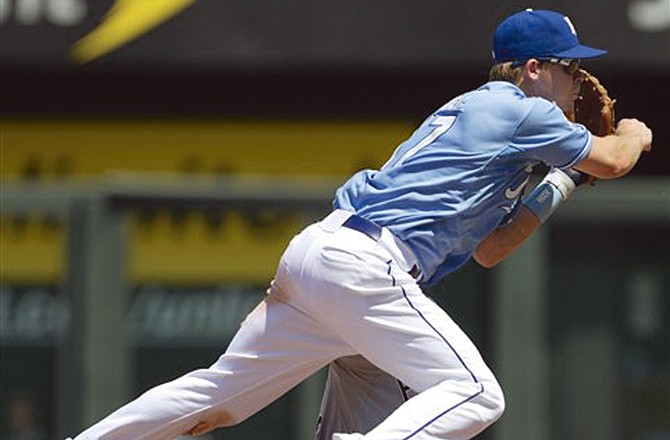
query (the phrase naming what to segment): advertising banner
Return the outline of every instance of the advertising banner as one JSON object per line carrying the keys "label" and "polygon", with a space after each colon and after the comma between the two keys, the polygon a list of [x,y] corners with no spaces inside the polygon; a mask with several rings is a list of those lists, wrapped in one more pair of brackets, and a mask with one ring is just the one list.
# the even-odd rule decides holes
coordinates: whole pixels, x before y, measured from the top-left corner
{"label": "advertising banner", "polygon": [[356,66],[385,67],[408,66],[482,65],[490,63],[490,35],[502,18],[525,7],[560,10],[570,17],[583,41],[609,50],[609,56],[602,62],[619,66],[670,67],[670,0],[574,1],[531,1],[521,5],[513,1],[483,2],[459,2],[443,0],[286,0],[281,2],[266,0],[4,0],[0,2],[0,55],[4,69],[43,66],[66,68],[89,64],[100,67],[205,69],[228,68],[284,68],[320,66]]}

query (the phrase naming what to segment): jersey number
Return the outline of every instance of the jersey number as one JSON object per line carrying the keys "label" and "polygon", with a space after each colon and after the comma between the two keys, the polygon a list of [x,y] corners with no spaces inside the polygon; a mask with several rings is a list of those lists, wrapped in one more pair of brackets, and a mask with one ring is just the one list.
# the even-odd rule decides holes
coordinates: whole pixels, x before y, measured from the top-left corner
{"label": "jersey number", "polygon": [[439,137],[451,128],[456,118],[454,115],[449,115],[445,116],[437,116],[429,125],[434,128],[414,146],[405,152],[401,157],[396,160],[390,160],[381,168],[384,169],[393,166],[397,166],[401,165],[409,158],[414,155],[422,149],[434,142]]}

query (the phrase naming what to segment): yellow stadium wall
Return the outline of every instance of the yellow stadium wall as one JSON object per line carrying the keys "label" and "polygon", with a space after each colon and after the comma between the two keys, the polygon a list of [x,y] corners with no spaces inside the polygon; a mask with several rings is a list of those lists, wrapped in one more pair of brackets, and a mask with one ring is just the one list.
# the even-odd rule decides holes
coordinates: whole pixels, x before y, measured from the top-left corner
{"label": "yellow stadium wall", "polygon": [[[412,127],[406,122],[282,121],[7,121],[2,123],[1,154],[2,180],[48,183],[93,178],[118,171],[207,175],[279,175],[296,177],[317,175],[346,177],[359,169],[380,166],[392,151],[411,131]],[[230,281],[265,282],[272,276],[278,258],[286,244],[302,225],[299,216],[284,218],[249,218],[241,213],[229,212],[216,218],[202,212],[193,211],[188,213],[160,212],[151,215],[134,213],[128,216],[129,231],[127,269],[132,282],[163,282],[173,284],[203,284]],[[2,278],[4,282],[32,284],[54,283],[63,278],[67,225],[64,220],[47,216],[37,210],[32,215],[19,218],[3,213],[0,223],[2,230]]]}
{"label": "yellow stadium wall", "polygon": [[97,174],[118,170],[141,171],[167,171],[195,173],[249,173],[294,175],[315,174],[345,175],[369,166],[379,166],[412,129],[406,122],[290,122],[180,121],[44,122],[10,121],[2,123],[2,178],[58,178],[81,175]]}

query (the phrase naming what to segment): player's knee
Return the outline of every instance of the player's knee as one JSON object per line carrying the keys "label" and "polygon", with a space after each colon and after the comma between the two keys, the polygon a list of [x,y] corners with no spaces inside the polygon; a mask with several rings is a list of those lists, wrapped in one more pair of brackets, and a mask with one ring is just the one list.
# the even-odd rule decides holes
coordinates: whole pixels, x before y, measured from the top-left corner
{"label": "player's knee", "polygon": [[202,435],[218,428],[228,427],[236,425],[242,422],[244,420],[225,411],[219,410],[211,410],[200,414],[194,422],[192,426],[185,434],[193,436]]}
{"label": "player's knee", "polygon": [[485,413],[485,417],[487,424],[492,424],[501,417],[505,409],[505,398],[502,389],[494,377],[482,383],[481,405],[486,409]]}

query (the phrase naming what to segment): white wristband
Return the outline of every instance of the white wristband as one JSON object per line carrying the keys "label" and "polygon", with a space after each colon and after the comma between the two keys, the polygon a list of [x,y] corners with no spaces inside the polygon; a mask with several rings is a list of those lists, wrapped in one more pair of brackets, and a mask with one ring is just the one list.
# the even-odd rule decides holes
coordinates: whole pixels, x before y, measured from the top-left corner
{"label": "white wristband", "polygon": [[544,178],[521,203],[534,213],[542,224],[553,214],[560,204],[566,200],[574,190],[576,186],[572,179],[565,173],[557,168],[552,168]]}
{"label": "white wristband", "polygon": [[562,201],[565,201],[572,193],[575,190],[576,186],[575,182],[564,172],[558,168],[552,168],[542,181],[547,182],[555,186],[559,191],[561,193]]}

